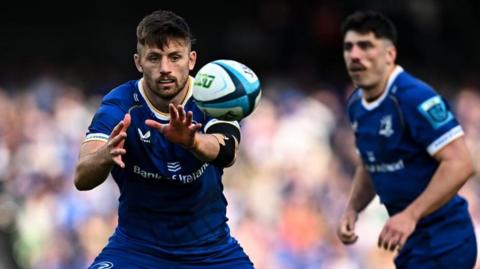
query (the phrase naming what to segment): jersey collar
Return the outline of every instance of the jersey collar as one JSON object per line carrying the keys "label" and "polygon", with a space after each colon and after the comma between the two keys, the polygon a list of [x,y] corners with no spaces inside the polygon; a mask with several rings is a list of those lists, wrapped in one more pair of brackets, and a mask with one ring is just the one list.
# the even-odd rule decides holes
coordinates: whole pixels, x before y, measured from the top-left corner
{"label": "jersey collar", "polygon": [[[169,113],[162,112],[155,108],[146,95],[144,91],[143,84],[143,78],[141,78],[141,79],[137,81],[137,86],[140,93],[145,102],[149,108],[158,119],[167,121],[171,119]],[[193,87],[194,79],[192,76],[189,76],[188,87],[187,93],[184,99],[181,104],[184,108],[186,104],[192,95],[192,91]]]}
{"label": "jersey collar", "polygon": [[381,96],[374,101],[372,102],[367,102],[364,97],[363,95],[363,91],[364,90],[360,89],[362,97],[361,102],[364,108],[368,110],[372,110],[379,106],[386,97],[387,96],[394,81],[401,72],[403,72],[403,68],[401,66],[397,65],[394,69],[392,73],[390,74],[386,87],[383,92]]}

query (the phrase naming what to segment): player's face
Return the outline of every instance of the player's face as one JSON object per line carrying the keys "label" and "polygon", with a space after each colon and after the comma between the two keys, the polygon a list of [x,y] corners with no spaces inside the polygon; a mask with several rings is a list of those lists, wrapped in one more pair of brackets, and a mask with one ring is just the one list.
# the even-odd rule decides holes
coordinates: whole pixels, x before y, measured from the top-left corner
{"label": "player's face", "polygon": [[147,90],[152,94],[164,100],[171,100],[189,87],[187,84],[189,73],[194,67],[196,59],[196,51],[191,51],[188,44],[182,39],[170,39],[166,45],[161,49],[156,46],[150,46],[146,45],[141,48],[139,53],[134,56],[135,63],[138,69],[143,75]]}
{"label": "player's face", "polygon": [[348,31],[345,36],[343,46],[343,54],[347,70],[355,86],[367,89],[375,88],[376,86],[381,84],[389,75],[389,71],[395,62],[396,52],[394,46],[389,40],[375,37],[373,32],[363,34],[353,31]]}

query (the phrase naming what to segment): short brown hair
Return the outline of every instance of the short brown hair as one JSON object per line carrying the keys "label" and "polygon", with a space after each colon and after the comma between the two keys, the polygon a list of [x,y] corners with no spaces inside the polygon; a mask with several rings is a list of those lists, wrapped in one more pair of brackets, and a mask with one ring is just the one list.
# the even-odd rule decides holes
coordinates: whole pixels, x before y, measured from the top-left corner
{"label": "short brown hair", "polygon": [[156,46],[162,50],[168,43],[169,39],[183,39],[187,45],[191,47],[195,41],[187,23],[183,18],[170,11],[158,10],[143,18],[141,22],[138,25],[136,30],[137,40],[137,51],[140,51],[141,47],[146,45],[151,46]]}

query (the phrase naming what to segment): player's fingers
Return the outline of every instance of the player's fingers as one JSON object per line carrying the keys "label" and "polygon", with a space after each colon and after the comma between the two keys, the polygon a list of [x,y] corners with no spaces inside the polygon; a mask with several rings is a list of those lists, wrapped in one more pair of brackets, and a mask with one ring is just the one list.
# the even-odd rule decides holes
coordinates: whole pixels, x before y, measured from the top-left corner
{"label": "player's fingers", "polygon": [[185,122],[187,126],[190,126],[192,123],[193,119],[193,115],[192,111],[188,111],[186,114],[186,117]]}
{"label": "player's fingers", "polygon": [[389,252],[390,251],[392,252],[399,248],[399,241],[396,237],[394,240],[393,238],[390,242]]}
{"label": "player's fingers", "polygon": [[124,161],[123,163],[122,158],[120,154],[118,157],[117,155],[114,159],[113,157],[113,160],[116,164],[122,168],[126,167],[125,166]]}
{"label": "player's fingers", "polygon": [[119,122],[113,129],[110,135],[110,138],[112,138],[116,136],[122,129],[124,125],[124,124],[123,120]]}
{"label": "player's fingers", "polygon": [[354,234],[353,236],[349,238],[348,244],[352,244],[356,242],[358,239],[358,235]]}
{"label": "player's fingers", "polygon": [[346,227],[347,231],[353,232],[355,229],[355,220],[349,219],[348,219],[346,223]]}
{"label": "player's fingers", "polygon": [[380,249],[382,247],[384,242],[384,238],[387,233],[386,228],[384,227],[381,232],[378,239],[377,245]]}
{"label": "player's fingers", "polygon": [[389,247],[389,243],[391,239],[391,235],[389,234],[387,234],[387,235],[383,237],[383,242],[382,247],[384,250],[388,250]]}
{"label": "player's fingers", "polygon": [[126,132],[121,132],[115,136],[109,141],[107,145],[110,147],[113,147],[122,146],[124,145],[119,145],[127,136]]}
{"label": "player's fingers", "polygon": [[123,126],[122,130],[125,131],[127,130],[131,123],[131,117],[129,113],[125,114],[123,121]]}
{"label": "player's fingers", "polygon": [[402,249],[406,242],[407,237],[403,235],[400,235],[398,246],[397,250],[398,249],[399,252]]}
{"label": "player's fingers", "polygon": [[197,123],[189,126],[189,130],[192,132],[195,132],[201,129],[202,125],[203,124]]}
{"label": "player's fingers", "polygon": [[388,250],[391,243],[393,242],[395,234],[391,230],[387,230],[381,237],[380,242],[378,243],[380,243],[379,247],[385,249],[383,250]]}
{"label": "player's fingers", "polygon": [[155,129],[160,129],[162,128],[162,124],[158,122],[153,120],[147,119],[146,121],[145,119],[145,124],[149,127]]}
{"label": "player's fingers", "polygon": [[358,237],[356,234],[341,234],[340,237],[340,239],[344,244],[349,245],[355,243],[357,241]]}
{"label": "player's fingers", "polygon": [[394,251],[397,247],[399,243],[400,234],[398,233],[392,235],[391,236],[388,240],[386,246],[387,247],[386,250],[390,251]]}
{"label": "player's fingers", "polygon": [[353,229],[351,229],[352,225],[347,221],[343,221],[345,222],[342,222],[338,230],[338,235],[341,241],[345,244],[351,244],[357,241],[358,237],[355,233]]}
{"label": "player's fingers", "polygon": [[340,230],[339,231],[341,235],[349,235],[353,234],[353,231],[348,228],[348,224],[345,223],[340,226]]}
{"label": "player's fingers", "polygon": [[126,150],[123,148],[115,148],[111,150],[110,149],[110,154],[113,156],[123,155],[126,154]]}
{"label": "player's fingers", "polygon": [[178,118],[178,112],[175,106],[171,103],[169,105],[169,109],[170,117],[171,121],[176,121]]}
{"label": "player's fingers", "polygon": [[177,108],[179,118],[178,118],[181,122],[185,121],[186,115],[185,116],[185,111],[182,105],[178,105]]}

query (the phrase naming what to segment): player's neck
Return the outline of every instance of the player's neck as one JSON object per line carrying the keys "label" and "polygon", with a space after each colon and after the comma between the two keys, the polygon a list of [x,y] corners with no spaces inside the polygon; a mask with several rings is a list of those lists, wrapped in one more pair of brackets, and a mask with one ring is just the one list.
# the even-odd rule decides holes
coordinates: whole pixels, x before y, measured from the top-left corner
{"label": "player's neck", "polygon": [[373,86],[368,88],[364,88],[364,99],[369,103],[373,102],[379,98],[387,89],[386,88],[390,77],[395,68],[395,65],[393,66],[387,70],[386,74],[380,82]]}

